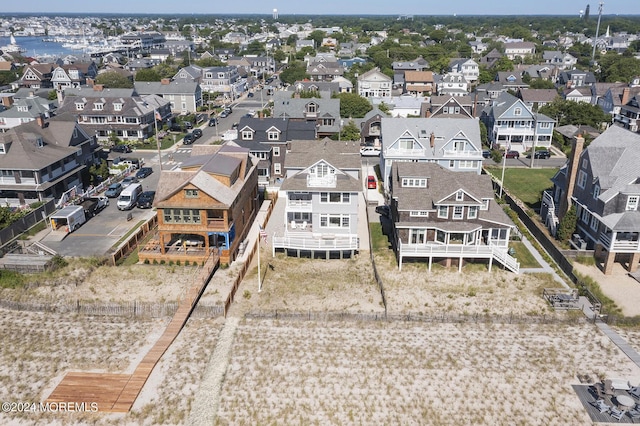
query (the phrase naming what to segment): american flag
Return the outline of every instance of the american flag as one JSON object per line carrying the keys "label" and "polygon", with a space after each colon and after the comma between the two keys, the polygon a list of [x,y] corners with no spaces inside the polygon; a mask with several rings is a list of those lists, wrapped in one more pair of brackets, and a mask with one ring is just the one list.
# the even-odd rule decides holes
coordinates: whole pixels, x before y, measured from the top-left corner
{"label": "american flag", "polygon": [[259,230],[260,236],[265,244],[267,243],[267,233],[261,225],[259,228]]}

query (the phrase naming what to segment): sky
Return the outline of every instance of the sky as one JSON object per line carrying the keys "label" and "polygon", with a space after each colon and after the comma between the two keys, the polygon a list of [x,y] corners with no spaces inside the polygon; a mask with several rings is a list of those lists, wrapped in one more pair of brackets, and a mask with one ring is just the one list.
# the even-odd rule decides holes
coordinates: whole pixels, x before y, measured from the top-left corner
{"label": "sky", "polygon": [[[230,14],[247,13],[271,14],[273,9],[277,9],[281,15],[302,14],[314,14],[425,15],[577,15],[590,3],[590,16],[597,16],[599,1],[589,0],[538,0],[534,1],[524,0],[462,0],[446,1],[424,0],[403,0],[399,4],[389,0],[350,1],[340,0],[325,0],[321,2],[298,0],[243,0],[239,2],[230,2],[219,0],[192,0],[183,2],[172,0],[104,0],[98,1],[76,0],[37,0],[21,1],[3,0],[0,14],[17,12],[32,13],[132,13]],[[608,0],[604,2],[603,15],[630,14],[640,15],[640,2],[636,0]]]}

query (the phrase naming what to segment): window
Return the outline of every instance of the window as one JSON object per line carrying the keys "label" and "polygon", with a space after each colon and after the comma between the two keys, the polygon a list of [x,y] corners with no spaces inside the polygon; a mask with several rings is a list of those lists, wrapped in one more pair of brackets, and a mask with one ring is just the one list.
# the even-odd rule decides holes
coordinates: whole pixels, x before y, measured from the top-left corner
{"label": "window", "polygon": [[428,217],[428,211],[410,211],[410,217]]}
{"label": "window", "polygon": [[330,192],[320,192],[320,203],[344,203],[348,204],[350,201],[350,193]]}
{"label": "window", "polygon": [[196,224],[200,223],[201,218],[200,215],[200,210],[194,209],[164,209],[163,214],[165,223],[190,223]]}
{"label": "window", "polygon": [[600,189],[599,185],[595,185],[594,188],[593,194],[593,198],[597,200],[600,194]]}
{"label": "window", "polygon": [[453,219],[463,219],[464,206],[454,206],[453,217]]}
{"label": "window", "polygon": [[93,108],[94,110],[101,111],[104,109],[104,103],[94,103]]}
{"label": "window", "polygon": [[588,159],[584,158],[586,159],[583,159],[582,163],[582,167],[583,169],[587,169],[588,165]]}
{"label": "window", "polygon": [[280,147],[273,147],[273,156],[280,156]]}
{"label": "window", "polygon": [[581,215],[582,222],[587,223],[589,222],[589,212],[585,207],[582,211],[582,217]]}
{"label": "window", "polygon": [[514,109],[514,115],[519,116],[522,114],[522,109],[518,107]]}
{"label": "window", "polygon": [[427,186],[427,179],[423,178],[403,178],[402,181],[402,187],[415,187],[426,188]]}
{"label": "window", "polygon": [[544,122],[540,123],[540,128],[543,129],[549,129],[551,127],[551,123],[549,122]]}
{"label": "window", "polygon": [[587,174],[582,170],[580,170],[578,176],[578,181],[577,183],[580,188],[584,189],[586,184],[587,178]]}
{"label": "window", "polygon": [[456,201],[463,201],[464,197],[464,192],[462,190],[458,190],[456,194]]}
{"label": "window", "polygon": [[274,174],[281,174],[281,164],[279,163],[274,163]]}
{"label": "window", "polygon": [[590,224],[590,228],[595,231],[597,231],[598,227],[598,221],[595,215],[592,215],[591,218]]}
{"label": "window", "polygon": [[320,228],[350,228],[350,219],[349,215],[333,214],[320,214]]}
{"label": "window", "polygon": [[185,192],[185,198],[198,198],[198,190],[196,189],[186,189]]}
{"label": "window", "polygon": [[81,102],[76,102],[75,105],[76,110],[83,110],[85,106],[85,104]]}
{"label": "window", "polygon": [[448,218],[448,206],[438,206],[438,218]]}
{"label": "window", "polygon": [[279,133],[276,131],[269,131],[267,135],[269,141],[275,141],[279,140]]}
{"label": "window", "polygon": [[410,139],[401,139],[398,141],[398,145],[399,149],[404,150],[412,150],[414,146],[414,140]]}
{"label": "window", "polygon": [[410,239],[409,243],[412,244],[425,244],[426,240],[426,231],[423,229],[411,229],[410,232]]}
{"label": "window", "polygon": [[0,144],[0,154],[5,154],[6,152],[5,146],[4,144]]}
{"label": "window", "polygon": [[478,161],[470,160],[462,160],[458,161],[458,168],[463,169],[476,169],[478,166]]}
{"label": "window", "polygon": [[478,216],[478,207],[476,206],[469,206],[468,209],[468,219],[476,219]]}
{"label": "window", "polygon": [[243,130],[242,133],[242,140],[253,140],[253,131],[249,130]]}
{"label": "window", "polygon": [[454,141],[454,150],[457,151],[464,151],[465,146],[465,142],[463,141]]}
{"label": "window", "polygon": [[640,200],[640,196],[628,196],[627,200],[626,209],[628,211],[633,211],[637,210],[639,201]]}
{"label": "window", "polygon": [[481,210],[489,210],[490,199],[482,199],[482,203]]}
{"label": "window", "polygon": [[122,109],[122,105],[123,107],[122,103],[114,103],[113,106],[115,111],[121,111]]}

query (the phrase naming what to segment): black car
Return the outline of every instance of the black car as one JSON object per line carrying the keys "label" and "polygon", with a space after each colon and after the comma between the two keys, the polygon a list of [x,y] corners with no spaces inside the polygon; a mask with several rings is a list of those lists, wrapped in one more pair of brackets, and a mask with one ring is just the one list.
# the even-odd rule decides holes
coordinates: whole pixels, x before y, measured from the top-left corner
{"label": "black car", "polygon": [[254,93],[253,92],[249,92],[247,96],[247,97],[251,98],[254,97]]}
{"label": "black car", "polygon": [[116,145],[110,149],[114,152],[125,153],[131,153],[132,151],[131,147],[129,145],[125,144],[120,144],[122,145]]}
{"label": "black car", "polygon": [[197,139],[198,139],[203,136],[203,133],[201,129],[195,128],[192,132],[194,138]]}
{"label": "black car", "polygon": [[193,133],[188,133],[184,136],[183,141],[183,145],[188,145],[193,144],[196,138],[194,137]]}
{"label": "black car", "polygon": [[147,208],[151,208],[155,197],[155,191],[145,191],[140,194],[136,203],[137,207],[143,209]]}
{"label": "black car", "polygon": [[208,125],[209,127],[213,127],[217,126],[217,118],[213,117],[209,119]]}
{"label": "black car", "polygon": [[546,159],[550,158],[551,154],[550,151],[546,150],[537,150],[539,151],[535,151],[534,158],[537,159]]}
{"label": "black car", "polygon": [[389,206],[385,205],[380,205],[375,207],[375,212],[381,215],[386,217],[390,217],[390,210]]}
{"label": "black car", "polygon": [[153,169],[150,167],[141,167],[137,172],[135,176],[136,178],[141,179],[146,177],[153,173]]}
{"label": "black car", "polygon": [[483,150],[482,152],[483,158],[487,159],[490,158],[491,158],[491,151],[489,150]]}
{"label": "black car", "polygon": [[183,131],[183,128],[181,124],[177,122],[172,122],[170,126],[170,131],[181,132]]}

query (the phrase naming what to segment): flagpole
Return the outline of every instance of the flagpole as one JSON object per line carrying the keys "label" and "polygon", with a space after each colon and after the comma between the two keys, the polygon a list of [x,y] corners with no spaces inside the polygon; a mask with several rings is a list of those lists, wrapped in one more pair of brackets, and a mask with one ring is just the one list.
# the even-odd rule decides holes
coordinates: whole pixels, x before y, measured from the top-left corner
{"label": "flagpole", "polygon": [[156,142],[158,154],[160,170],[161,172],[162,170],[161,148],[158,135],[158,126],[157,121],[158,123],[157,115],[160,115],[155,107],[153,113],[154,117],[155,129]]}
{"label": "flagpole", "polygon": [[503,157],[502,173],[501,180],[500,191],[499,198],[502,198],[503,194],[504,180],[505,173],[506,159],[506,155],[508,151],[510,146],[509,145],[511,144],[507,144],[507,149],[504,154]]}

